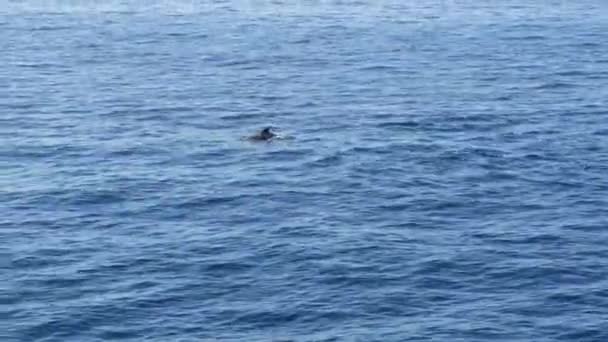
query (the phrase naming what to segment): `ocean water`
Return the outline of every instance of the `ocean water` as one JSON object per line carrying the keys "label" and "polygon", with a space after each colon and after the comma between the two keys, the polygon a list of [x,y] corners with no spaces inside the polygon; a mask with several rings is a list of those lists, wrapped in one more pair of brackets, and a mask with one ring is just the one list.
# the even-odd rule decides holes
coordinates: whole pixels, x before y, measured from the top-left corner
{"label": "ocean water", "polygon": [[[3,1],[0,7],[0,341],[20,341],[608,341],[608,6],[600,1],[279,1],[110,1],[99,4],[80,1]],[[289,138],[256,144],[241,139],[269,124]]]}

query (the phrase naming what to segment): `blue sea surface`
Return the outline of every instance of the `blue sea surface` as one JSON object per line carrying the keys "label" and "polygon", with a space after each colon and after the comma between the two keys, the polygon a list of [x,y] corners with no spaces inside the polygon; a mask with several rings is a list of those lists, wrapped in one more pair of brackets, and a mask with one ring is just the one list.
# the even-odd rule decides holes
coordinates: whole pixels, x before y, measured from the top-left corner
{"label": "blue sea surface", "polygon": [[[413,1],[184,1],[14,1],[0,1],[0,341],[441,341],[608,342],[608,4],[599,0]],[[287,139],[256,143],[241,139],[269,124]]]}

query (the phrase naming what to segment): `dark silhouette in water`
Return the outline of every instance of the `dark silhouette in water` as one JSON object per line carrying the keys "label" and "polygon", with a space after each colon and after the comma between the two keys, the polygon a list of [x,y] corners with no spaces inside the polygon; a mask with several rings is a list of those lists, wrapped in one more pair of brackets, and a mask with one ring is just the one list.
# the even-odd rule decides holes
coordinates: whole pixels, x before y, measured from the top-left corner
{"label": "dark silhouette in water", "polygon": [[271,131],[272,127],[266,127],[263,129],[258,133],[252,136],[248,137],[248,140],[253,141],[269,141],[275,137],[277,137],[275,133]]}

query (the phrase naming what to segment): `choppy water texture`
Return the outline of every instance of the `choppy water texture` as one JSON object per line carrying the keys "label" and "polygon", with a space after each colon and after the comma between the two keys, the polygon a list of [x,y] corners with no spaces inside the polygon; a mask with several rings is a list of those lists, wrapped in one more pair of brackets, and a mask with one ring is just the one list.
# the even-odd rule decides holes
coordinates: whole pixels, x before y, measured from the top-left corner
{"label": "choppy water texture", "polygon": [[[0,218],[2,251],[0,335],[3,341],[425,341],[608,341],[608,44],[608,10],[601,1],[516,1],[418,2],[385,1],[380,5],[352,1],[248,4],[227,1],[172,8],[168,5],[136,8],[116,1],[100,7],[51,8],[4,1],[0,18]],[[269,123],[295,139],[254,144],[240,139]]]}

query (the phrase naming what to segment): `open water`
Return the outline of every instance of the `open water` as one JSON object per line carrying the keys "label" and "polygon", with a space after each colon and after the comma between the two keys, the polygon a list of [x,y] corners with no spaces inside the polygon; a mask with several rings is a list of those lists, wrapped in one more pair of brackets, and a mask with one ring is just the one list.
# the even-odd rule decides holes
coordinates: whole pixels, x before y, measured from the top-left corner
{"label": "open water", "polygon": [[[108,1],[101,4],[82,1],[1,1],[0,12],[0,335],[2,341],[564,341],[608,342],[608,6],[601,1],[291,1]],[[269,124],[290,138],[257,144],[240,139]]]}

